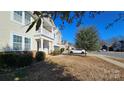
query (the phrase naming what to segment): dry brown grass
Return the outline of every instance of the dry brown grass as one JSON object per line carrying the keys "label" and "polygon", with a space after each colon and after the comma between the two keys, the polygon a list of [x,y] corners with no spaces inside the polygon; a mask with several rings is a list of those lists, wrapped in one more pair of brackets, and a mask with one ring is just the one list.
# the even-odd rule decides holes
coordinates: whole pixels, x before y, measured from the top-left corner
{"label": "dry brown grass", "polygon": [[[21,70],[20,71],[18,74],[20,75],[19,80],[34,81],[53,81],[62,80],[66,81],[75,80],[98,80],[124,80],[124,69],[121,68],[105,61],[99,58],[91,56],[87,56],[85,57],[81,56],[65,55],[62,55],[58,56],[49,56],[49,58],[45,61],[47,62],[39,62],[32,65]],[[10,73],[4,74],[0,74],[0,80],[14,80],[15,76],[15,74],[13,74],[17,71]]]}
{"label": "dry brown grass", "polygon": [[57,56],[49,58],[53,61],[53,62],[58,64],[59,65],[64,66],[64,71],[65,73],[69,73],[76,77],[79,80],[124,80],[124,69],[123,69],[119,67],[104,61],[105,60],[100,59],[96,57],[88,56],[84,57],[78,56],[67,56],[61,55],[63,56]]}
{"label": "dry brown grass", "polygon": [[14,71],[10,73],[10,72],[8,73],[0,74],[0,81],[12,81],[16,79],[17,81],[17,79],[23,81],[64,81],[62,80],[67,81],[77,80],[76,78],[69,73],[64,73],[64,68],[63,66],[59,66],[59,65],[55,63],[50,61],[51,60],[46,60],[48,61],[35,63],[34,64],[28,67],[22,68],[24,69],[19,69],[18,71]]}

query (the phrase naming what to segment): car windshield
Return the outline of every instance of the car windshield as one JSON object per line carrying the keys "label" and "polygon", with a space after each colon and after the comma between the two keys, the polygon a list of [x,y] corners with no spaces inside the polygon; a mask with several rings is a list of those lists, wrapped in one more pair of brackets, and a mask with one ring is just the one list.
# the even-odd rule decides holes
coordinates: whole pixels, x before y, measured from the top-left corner
{"label": "car windshield", "polygon": [[81,49],[75,49],[78,50],[83,50]]}

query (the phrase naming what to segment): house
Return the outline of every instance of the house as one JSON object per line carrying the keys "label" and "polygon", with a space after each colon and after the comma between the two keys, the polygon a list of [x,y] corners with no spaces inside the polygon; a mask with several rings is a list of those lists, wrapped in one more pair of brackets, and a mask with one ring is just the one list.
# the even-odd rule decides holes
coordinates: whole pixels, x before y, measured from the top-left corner
{"label": "house", "polygon": [[62,40],[61,48],[65,48],[63,49],[68,50],[75,49],[74,45],[65,40]]}
{"label": "house", "polygon": [[[54,38],[56,34],[54,34],[56,29],[56,27],[52,19],[50,18],[43,18],[41,19],[42,21],[40,29],[37,31],[35,31],[35,26],[27,33],[25,33],[30,24],[33,20],[33,18],[31,16],[32,12],[26,11],[2,11],[4,12],[0,12],[0,51],[35,51],[33,52],[39,51],[43,51],[47,53],[49,53],[53,51],[54,49],[54,43],[55,38]],[[60,39],[61,41],[61,37],[59,37]],[[56,41],[58,42],[60,41]],[[55,43],[57,44],[59,43]],[[59,34],[59,31],[58,32]]]}
{"label": "house", "polygon": [[61,33],[57,27],[54,32],[54,49],[58,49],[56,48],[60,49],[62,44],[62,42],[61,37],[62,39]]}
{"label": "house", "polygon": [[62,40],[61,48],[64,48],[66,51],[68,49],[69,45],[67,41],[66,40]]}
{"label": "house", "polygon": [[114,51],[124,51],[124,40],[119,40],[121,41],[114,42],[112,45]]}

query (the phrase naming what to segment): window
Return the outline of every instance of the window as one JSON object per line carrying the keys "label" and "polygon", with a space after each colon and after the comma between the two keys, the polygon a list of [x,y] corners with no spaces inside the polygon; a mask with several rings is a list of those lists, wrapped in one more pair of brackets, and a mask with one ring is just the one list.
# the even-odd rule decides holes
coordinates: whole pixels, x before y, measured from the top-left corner
{"label": "window", "polygon": [[16,51],[22,50],[22,37],[21,36],[13,35],[13,50],[18,50]]}
{"label": "window", "polygon": [[14,11],[14,20],[18,21],[18,22],[22,23],[22,11]]}
{"label": "window", "polygon": [[54,37],[55,39],[55,35],[54,33]]}
{"label": "window", "polygon": [[31,48],[31,39],[29,38],[25,38],[25,50],[29,51]]}
{"label": "window", "polygon": [[31,15],[27,12],[25,12],[25,24],[29,24],[31,21]]}

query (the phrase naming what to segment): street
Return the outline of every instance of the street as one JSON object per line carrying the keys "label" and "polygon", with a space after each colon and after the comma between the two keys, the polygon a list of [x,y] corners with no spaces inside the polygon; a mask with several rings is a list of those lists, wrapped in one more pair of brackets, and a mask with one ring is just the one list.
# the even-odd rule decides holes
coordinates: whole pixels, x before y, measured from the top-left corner
{"label": "street", "polygon": [[109,52],[91,52],[94,54],[106,55],[112,57],[120,58],[124,58],[124,52],[111,52],[107,51]]}

